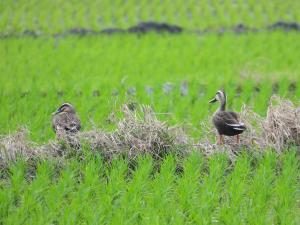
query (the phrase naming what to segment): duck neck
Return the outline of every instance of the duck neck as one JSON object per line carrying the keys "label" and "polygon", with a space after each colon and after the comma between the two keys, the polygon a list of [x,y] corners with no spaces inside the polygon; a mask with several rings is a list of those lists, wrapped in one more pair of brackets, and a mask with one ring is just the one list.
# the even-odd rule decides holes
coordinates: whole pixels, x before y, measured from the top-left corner
{"label": "duck neck", "polygon": [[219,111],[225,111],[226,107],[226,99],[222,99],[220,106]]}

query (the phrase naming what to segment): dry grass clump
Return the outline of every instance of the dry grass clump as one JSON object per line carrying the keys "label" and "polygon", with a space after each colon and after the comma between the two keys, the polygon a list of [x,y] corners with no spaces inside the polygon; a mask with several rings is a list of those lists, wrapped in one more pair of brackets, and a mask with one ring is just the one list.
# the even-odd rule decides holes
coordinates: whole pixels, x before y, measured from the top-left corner
{"label": "dry grass clump", "polygon": [[10,162],[15,162],[18,158],[22,158],[26,161],[30,161],[32,162],[48,158],[63,158],[79,150],[80,142],[79,144],[79,139],[76,135],[70,136],[65,135],[61,136],[60,140],[53,141],[49,141],[49,143],[43,145],[39,145],[35,143],[28,140],[29,131],[25,128],[22,128],[14,133],[8,135],[4,135],[0,137],[0,168],[6,168]]}
{"label": "dry grass clump", "polygon": [[300,107],[294,105],[291,101],[275,96],[271,97],[269,106],[267,111],[267,115],[262,124],[262,141],[264,145],[274,149],[278,152],[282,151],[291,145],[300,146]]}
{"label": "dry grass clump", "polygon": [[26,128],[22,128],[15,132],[15,133],[0,137],[0,163],[1,167],[5,167],[9,165],[7,163],[16,161],[18,157],[22,157],[27,161],[35,158],[39,158],[43,157],[43,154],[37,146],[33,143],[29,141],[28,141],[27,137],[29,132]]}
{"label": "dry grass clump", "polygon": [[300,146],[300,107],[295,105],[290,101],[279,97],[274,95],[270,98],[269,105],[267,111],[266,117],[261,117],[247,107],[244,107],[241,114],[241,117],[246,124],[248,129],[243,135],[244,143],[248,146],[257,147],[263,150],[269,148],[274,150],[279,153],[287,149],[292,145]]}
{"label": "dry grass clump", "polygon": [[130,158],[134,158],[141,154],[151,154],[155,159],[159,159],[168,153],[172,152],[178,155],[184,155],[188,153],[189,149],[190,139],[180,127],[170,127],[164,122],[157,119],[156,115],[150,107],[145,106],[141,106],[139,110],[131,111],[127,105],[125,105],[122,110],[124,117],[116,123],[117,129],[112,132],[105,132],[100,130],[96,130],[82,133],[81,137],[86,143],[90,145],[91,149],[99,151],[103,154],[105,158],[110,158],[115,155],[125,155]]}

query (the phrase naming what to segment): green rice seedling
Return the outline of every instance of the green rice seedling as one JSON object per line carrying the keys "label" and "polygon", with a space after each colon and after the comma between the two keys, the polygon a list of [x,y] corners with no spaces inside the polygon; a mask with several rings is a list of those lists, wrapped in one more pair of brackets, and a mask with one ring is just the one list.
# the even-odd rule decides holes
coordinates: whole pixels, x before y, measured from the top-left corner
{"label": "green rice seedling", "polygon": [[60,221],[64,215],[62,210],[66,210],[69,205],[68,199],[72,196],[72,194],[76,189],[78,170],[77,171],[78,163],[75,161],[69,160],[67,164],[60,171],[57,178],[53,179],[53,183],[47,188],[48,190],[44,197],[43,208],[44,206],[44,212],[40,215],[46,214],[46,216],[43,216],[46,222],[50,223],[55,222],[53,223]]}
{"label": "green rice seedling", "polygon": [[33,223],[35,221],[38,223],[44,223],[45,217],[42,217],[43,211],[44,195],[48,192],[48,188],[51,183],[51,179],[53,175],[53,166],[51,162],[44,161],[38,164],[35,178],[30,184],[26,185],[22,194],[18,196],[19,200],[16,207],[11,211],[4,222],[4,223],[11,224]]}
{"label": "green rice seedling", "polygon": [[152,158],[148,157],[140,157],[137,162],[138,166],[136,170],[132,173],[132,178],[127,184],[126,190],[120,198],[119,203],[119,207],[115,209],[114,214],[112,218],[111,223],[119,223],[120,221],[124,221],[124,224],[136,224],[140,222],[141,218],[142,210],[144,206],[145,196],[144,196],[148,191],[149,180],[148,180],[151,173],[153,169],[152,164],[153,166]]}
{"label": "green rice seedling", "polygon": [[78,214],[79,204],[74,204],[72,208],[68,206],[72,203],[72,201],[74,196],[74,192],[76,192],[78,188],[78,185],[80,181],[80,177],[79,176],[81,171],[78,170],[79,166],[79,162],[76,160],[72,160],[70,159],[62,171],[61,175],[58,180],[56,185],[52,185],[51,190],[51,195],[49,192],[49,196],[48,202],[49,200],[53,208],[53,212],[56,215],[53,220],[54,222],[63,223],[76,223],[79,219],[79,212]]}
{"label": "green rice seedling", "polygon": [[145,224],[149,224],[153,223],[157,224],[172,223],[182,222],[182,218],[178,211],[176,206],[176,202],[174,198],[174,190],[176,175],[175,173],[176,169],[176,162],[173,155],[168,155],[164,160],[160,166],[159,171],[156,172],[148,185],[147,192],[144,193],[144,198],[145,198],[141,214],[141,223]]}
{"label": "green rice seedling", "polygon": [[260,161],[258,167],[254,172],[253,177],[248,188],[248,202],[247,202],[243,212],[244,218],[247,223],[254,223],[261,224],[272,223],[273,219],[270,215],[272,208],[272,203],[274,196],[274,192],[272,191],[272,187],[276,178],[275,174],[276,158],[276,154],[270,151],[268,151],[263,157]]}
{"label": "green rice seedling", "polygon": [[10,173],[9,181],[1,183],[0,195],[2,204],[1,203],[0,212],[1,223],[4,223],[4,221],[8,216],[10,214],[15,210],[21,200],[20,197],[24,192],[27,186],[26,175],[26,163],[25,161],[20,159],[16,164],[11,165],[9,169]]}
{"label": "green rice seedling", "polygon": [[203,162],[204,160],[201,154],[195,152],[186,159],[183,164],[183,172],[182,176],[177,181],[176,192],[174,193],[178,196],[175,197],[178,198],[178,207],[180,210],[180,214],[184,219],[184,223],[195,223],[199,222],[202,215],[197,211],[201,208],[201,204],[199,201],[201,173],[201,169],[203,169]]}
{"label": "green rice seedling", "polygon": [[[101,177],[98,176],[102,174],[98,174],[94,176],[95,178],[93,179],[94,183],[93,185],[88,185],[86,184],[82,185],[82,192],[86,194],[81,197],[77,198],[77,202],[82,202],[82,197],[85,197],[85,204],[82,205],[80,211],[81,219],[87,223],[99,223],[105,219],[103,218],[107,215],[103,214],[108,207],[108,206],[104,205],[106,204],[105,198],[106,199],[105,186],[105,179]],[[91,191],[86,192],[85,188],[84,186],[89,187],[87,188]],[[111,205],[111,202],[107,203]],[[109,215],[109,212],[106,214]]]}
{"label": "green rice seedling", "polygon": [[246,197],[249,190],[249,181],[251,177],[252,170],[251,165],[251,157],[246,153],[242,153],[236,160],[234,166],[231,171],[226,180],[224,187],[222,200],[220,205],[220,209],[217,217],[220,223],[231,224],[241,224],[246,223],[243,213],[247,208],[245,209],[248,198]]}
{"label": "green rice seedling", "polygon": [[203,175],[199,189],[199,194],[197,200],[198,205],[199,203],[198,215],[195,219],[197,223],[206,224],[211,223],[218,222],[219,207],[219,203],[222,197],[223,187],[225,180],[225,170],[228,165],[228,157],[224,154],[215,154],[209,159],[208,172]]}
{"label": "green rice seedling", "polygon": [[295,224],[299,223],[300,219],[299,214],[299,207],[298,203],[300,198],[299,191],[300,191],[299,184],[299,162],[298,157],[294,149],[290,152],[286,152],[282,157],[282,164],[280,169],[280,173],[278,174],[275,182],[275,186],[272,191],[274,192],[275,199],[273,204],[274,208],[274,222],[284,224]]}
{"label": "green rice seedling", "polygon": [[111,164],[104,167],[105,171],[105,176],[104,174],[103,181],[101,178],[101,183],[96,191],[95,204],[94,202],[96,208],[93,220],[97,223],[103,223],[107,221],[112,221],[115,216],[115,212],[120,206],[120,200],[121,196],[123,196],[126,191],[126,175],[128,172],[128,164],[126,160],[122,159],[114,159]]}
{"label": "green rice seedling", "polygon": [[[71,193],[70,198],[71,200],[69,204],[69,208],[75,209],[74,216],[74,223],[80,222],[84,222],[88,223],[93,221],[100,215],[94,211],[99,207],[97,203],[99,197],[98,193],[98,188],[103,188],[102,181],[103,183],[104,179],[100,179],[101,177],[101,169],[103,169],[101,160],[97,157],[87,157],[85,166],[80,166],[80,171],[82,174],[78,184],[76,188],[76,192]],[[64,219],[70,219],[68,218],[62,218],[62,222],[68,222]]]}

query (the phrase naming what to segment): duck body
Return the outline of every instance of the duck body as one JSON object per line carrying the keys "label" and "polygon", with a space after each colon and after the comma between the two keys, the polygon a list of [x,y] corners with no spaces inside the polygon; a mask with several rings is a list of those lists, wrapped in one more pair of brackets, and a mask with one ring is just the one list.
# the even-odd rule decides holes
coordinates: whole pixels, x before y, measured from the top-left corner
{"label": "duck body", "polygon": [[231,136],[235,136],[241,134],[246,128],[243,123],[240,123],[238,119],[238,114],[234,112],[226,111],[217,111],[214,115],[212,121],[217,130],[219,135]]}
{"label": "duck body", "polygon": [[243,133],[246,129],[244,123],[240,122],[238,113],[230,111],[226,111],[226,105],[227,99],[226,95],[224,91],[218,91],[215,96],[216,97],[209,102],[211,103],[215,103],[213,102],[219,101],[220,102],[220,106],[213,116],[212,121],[218,133],[218,143],[221,144],[224,142],[223,137],[223,135],[228,136],[237,136],[237,143],[239,143],[239,135]]}
{"label": "duck body", "polygon": [[63,105],[59,107],[57,111],[52,115],[52,125],[53,129],[56,134],[59,133],[63,132],[68,133],[74,133],[78,132],[81,128],[81,124],[80,120],[76,114],[74,107],[70,104],[68,103],[64,103]]}
{"label": "duck body", "polygon": [[52,119],[52,126],[54,131],[56,132],[60,130],[62,130],[66,132],[74,133],[78,132],[81,128],[81,123],[79,119],[76,115],[68,114],[70,113],[62,113],[58,115],[54,115]]}

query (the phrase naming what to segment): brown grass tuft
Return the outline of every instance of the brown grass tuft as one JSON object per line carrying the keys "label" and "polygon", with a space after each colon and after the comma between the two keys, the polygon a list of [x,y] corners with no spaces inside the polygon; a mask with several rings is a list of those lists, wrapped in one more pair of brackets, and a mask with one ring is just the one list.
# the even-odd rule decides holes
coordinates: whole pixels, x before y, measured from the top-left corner
{"label": "brown grass tuft", "polygon": [[267,111],[267,115],[262,124],[262,139],[265,140],[264,146],[267,146],[274,149],[278,152],[280,152],[284,150],[291,145],[295,145],[300,146],[300,107],[294,105],[291,101],[275,96],[271,97],[269,106]]}
{"label": "brown grass tuft", "polygon": [[178,155],[183,155],[187,154],[189,148],[186,147],[190,144],[190,139],[180,127],[170,127],[164,122],[157,119],[156,115],[150,107],[146,106],[141,106],[139,110],[131,111],[126,104],[122,110],[124,117],[116,123],[117,129],[112,132],[108,132],[97,130],[82,133],[81,136],[85,143],[90,145],[91,149],[99,151],[103,154],[105,158],[110,158],[115,155],[125,155],[130,158],[134,158],[139,155],[148,153],[158,160],[168,153],[172,152]]}
{"label": "brown grass tuft", "polygon": [[5,167],[9,165],[7,163],[16,161],[18,157],[23,157],[26,161],[30,160],[34,158],[39,158],[43,157],[43,153],[40,150],[34,143],[29,141],[27,138],[29,131],[25,128],[20,128],[19,130],[15,132],[15,133],[0,137],[0,163],[1,167]]}

